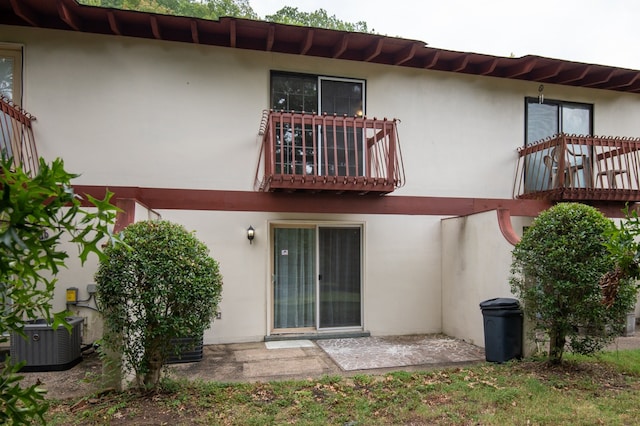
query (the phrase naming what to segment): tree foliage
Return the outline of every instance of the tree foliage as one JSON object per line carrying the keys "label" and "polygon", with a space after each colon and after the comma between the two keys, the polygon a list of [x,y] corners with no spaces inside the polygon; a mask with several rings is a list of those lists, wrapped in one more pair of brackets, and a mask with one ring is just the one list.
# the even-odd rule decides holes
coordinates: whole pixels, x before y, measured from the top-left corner
{"label": "tree foliage", "polygon": [[631,279],[640,279],[640,243],[638,239],[640,235],[640,219],[636,210],[630,211],[627,206],[624,211],[626,219],[620,222],[618,226],[611,228],[607,234],[607,240],[605,244],[615,261],[621,276]]}
{"label": "tree foliage", "polygon": [[[172,15],[192,17],[215,20],[225,16],[257,20],[261,19],[251,7],[248,0],[110,0],[78,0],[84,4],[89,5]],[[267,15],[264,19],[271,22],[286,24],[339,30],[353,32],[369,32],[366,21],[359,21],[354,23],[338,19],[335,15],[329,15],[327,11],[321,8],[312,12],[301,11],[296,7],[285,6],[271,15]]]}
{"label": "tree foliage", "polygon": [[294,25],[333,29],[337,30],[353,32],[361,32],[365,33],[369,32],[367,24],[364,20],[353,23],[344,21],[339,19],[334,15],[329,15],[326,10],[321,8],[313,12],[305,12],[301,11],[296,7],[285,6],[274,14],[264,17],[267,21]]}
{"label": "tree foliage", "polygon": [[182,226],[166,221],[145,221],[129,225],[123,231],[123,241],[127,244],[105,248],[106,257],[101,263],[95,277],[98,287],[98,301],[104,317],[105,332],[104,343],[113,353],[122,353],[125,371],[135,371],[138,387],[153,388],[158,385],[161,369],[168,356],[177,354],[181,348],[171,344],[173,339],[200,336],[211,323],[221,297],[222,279],[217,262],[209,256],[207,247]]}
{"label": "tree foliage", "polygon": [[533,325],[534,331],[546,333],[550,338],[549,362],[560,363],[567,343],[572,351],[583,354],[590,354],[600,349],[620,333],[627,314],[634,306],[636,293],[635,287],[629,280],[621,279],[613,297],[606,298],[601,284],[607,275],[615,270],[616,262],[605,246],[608,234],[615,225],[593,207],[575,203],[561,203],[540,214],[526,231],[521,241],[514,247],[510,283],[513,291],[523,302],[526,315]]}
{"label": "tree foliage", "polygon": [[180,16],[187,16],[207,19],[216,20],[223,16],[232,16],[240,18],[253,19],[258,19],[258,15],[253,10],[247,0],[215,0],[205,1],[183,0],[79,0],[83,4],[121,9]]}
{"label": "tree foliage", "polygon": [[[88,201],[97,208],[90,211],[82,207],[82,200],[73,191],[70,182],[76,176],[65,171],[62,160],[56,160],[50,165],[40,158],[39,171],[36,176],[30,177],[19,167],[14,167],[11,159],[3,158],[0,163],[0,188],[2,195],[0,202],[0,303],[0,343],[6,344],[10,334],[25,336],[24,329],[25,319],[45,318],[51,322],[54,328],[65,324],[65,312],[52,313],[51,301],[56,281],[56,275],[70,255],[59,246],[61,242],[68,238],[78,246],[80,259],[84,263],[91,252],[103,256],[98,245],[107,237],[114,239],[108,226],[115,220],[116,208],[108,202],[112,194],[107,194],[103,201],[88,197]],[[0,423],[27,424],[30,419],[39,418],[43,421],[43,415],[47,408],[43,398],[43,390],[34,385],[23,390],[18,382],[22,378],[16,374],[24,364],[14,364],[8,358],[0,372]]]}

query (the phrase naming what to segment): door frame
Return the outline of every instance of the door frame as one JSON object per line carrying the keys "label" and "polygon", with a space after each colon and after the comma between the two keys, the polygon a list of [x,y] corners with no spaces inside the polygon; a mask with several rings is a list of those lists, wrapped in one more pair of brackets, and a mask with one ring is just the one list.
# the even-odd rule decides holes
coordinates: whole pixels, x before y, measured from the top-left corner
{"label": "door frame", "polygon": [[[266,284],[266,317],[266,336],[290,334],[315,334],[360,331],[364,330],[365,314],[365,285],[366,281],[365,270],[366,223],[362,221],[346,221],[288,220],[273,220],[267,222],[269,232],[267,277]],[[328,328],[319,328],[319,282],[318,277],[319,253],[317,249],[315,262],[316,270],[315,290],[316,292],[315,327],[274,329],[274,299],[275,269],[274,228],[313,228],[317,234],[319,227],[360,227],[360,302],[361,306],[360,313],[360,326]],[[316,248],[319,243],[316,238]]]}
{"label": "door frame", "polygon": [[[322,110],[322,86],[323,82],[336,82],[360,84],[362,89],[361,98],[362,105],[361,106],[359,117],[364,117],[366,114],[366,80],[354,78],[334,77],[322,75],[317,75],[317,99],[318,113],[321,115],[325,113],[334,115],[336,111],[328,112]],[[324,140],[321,125],[318,125],[317,129],[318,139],[317,167],[316,171],[317,175],[328,175],[328,171],[323,170],[322,165],[322,156],[324,152],[323,146],[328,142]],[[358,160],[362,167],[358,176],[366,176],[366,170],[364,166],[366,157],[366,146],[365,129],[362,129],[362,141],[358,144],[361,146],[357,150],[358,141],[354,141],[354,148],[361,158]],[[337,170],[338,166],[336,163],[334,166]]]}

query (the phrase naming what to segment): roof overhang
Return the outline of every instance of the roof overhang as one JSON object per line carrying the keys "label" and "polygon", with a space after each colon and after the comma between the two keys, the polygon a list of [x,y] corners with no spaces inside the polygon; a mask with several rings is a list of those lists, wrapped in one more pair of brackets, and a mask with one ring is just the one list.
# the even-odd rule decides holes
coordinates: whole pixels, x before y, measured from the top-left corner
{"label": "roof overhang", "polygon": [[81,5],[74,0],[0,0],[0,24],[22,26],[171,41],[347,60],[521,80],[635,93],[640,93],[640,71],[601,65],[581,63],[530,55],[517,58],[511,58],[446,50],[428,47],[424,42],[372,34],[358,33],[272,23],[263,21],[224,17],[217,21]]}

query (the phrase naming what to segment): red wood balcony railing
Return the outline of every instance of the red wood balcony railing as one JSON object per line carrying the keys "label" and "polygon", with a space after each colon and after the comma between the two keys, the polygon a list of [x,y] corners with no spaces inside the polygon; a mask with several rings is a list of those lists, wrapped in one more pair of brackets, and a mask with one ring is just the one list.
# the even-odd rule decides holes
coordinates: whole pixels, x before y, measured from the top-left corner
{"label": "red wood balcony railing", "polygon": [[581,136],[561,134],[518,149],[519,156],[514,193],[515,198],[533,198],[557,201],[607,201],[636,202],[640,201],[640,138],[601,137]]}
{"label": "red wood balcony railing", "polygon": [[402,186],[405,180],[404,169],[398,137],[396,120],[381,120],[362,117],[341,117],[337,116],[265,111],[260,131],[263,138],[261,157],[256,177],[257,189],[263,191],[309,191],[313,192],[328,191],[337,193],[386,194]]}
{"label": "red wood balcony railing", "polygon": [[31,124],[36,118],[15,105],[8,99],[0,96],[0,154],[5,158],[12,158],[14,166],[21,166],[24,171],[32,177],[38,172],[39,160],[37,153],[35,141]]}

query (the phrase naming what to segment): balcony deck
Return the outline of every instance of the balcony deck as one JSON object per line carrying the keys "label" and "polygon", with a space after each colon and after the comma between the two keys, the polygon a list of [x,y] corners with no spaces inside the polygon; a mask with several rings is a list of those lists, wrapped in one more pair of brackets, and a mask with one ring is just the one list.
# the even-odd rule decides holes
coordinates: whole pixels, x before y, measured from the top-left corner
{"label": "balcony deck", "polygon": [[32,122],[36,118],[17,106],[7,98],[0,96],[0,154],[5,158],[12,158],[14,167],[21,166],[24,171],[31,176],[37,175],[39,166],[39,158],[37,152],[32,126]]}
{"label": "balcony deck", "polygon": [[595,136],[582,136],[561,134],[518,149],[519,158],[514,189],[514,197],[524,199],[542,199],[554,201],[595,201],[640,202],[640,138],[603,137]]}
{"label": "balcony deck", "polygon": [[266,111],[259,131],[263,137],[261,159],[256,175],[257,189],[263,191],[355,193],[360,194],[386,194],[404,185],[404,170],[397,131],[397,121],[393,120],[358,117],[336,116]]}

